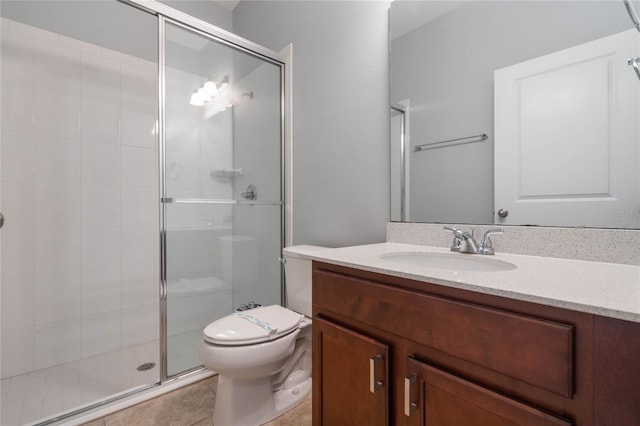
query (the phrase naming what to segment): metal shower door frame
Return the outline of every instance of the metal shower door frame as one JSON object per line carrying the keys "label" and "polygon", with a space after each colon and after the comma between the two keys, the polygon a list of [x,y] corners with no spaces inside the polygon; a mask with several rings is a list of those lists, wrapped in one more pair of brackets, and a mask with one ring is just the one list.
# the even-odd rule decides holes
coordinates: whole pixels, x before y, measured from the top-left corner
{"label": "metal shower door frame", "polygon": [[[285,196],[285,158],[285,78],[287,59],[281,54],[175,9],[154,0],[117,0],[156,15],[158,20],[158,125],[160,196],[159,214],[160,220],[160,340],[160,384],[168,383],[186,375],[201,371],[205,367],[199,366],[172,376],[168,376],[167,347],[167,260],[166,232],[167,228],[165,208],[168,203],[190,203],[196,201],[189,199],[175,199],[166,197],[165,176],[164,164],[166,159],[165,154],[166,133],[165,125],[165,28],[167,23],[178,26],[214,41],[228,46],[280,67],[280,204],[280,252],[284,246],[285,218],[284,214]],[[212,203],[235,203],[231,200],[206,200]],[[281,282],[281,300],[283,297],[283,282]],[[252,200],[251,204],[263,204]],[[264,204],[276,204],[271,201]]]}
{"label": "metal shower door frame", "polygon": [[[37,424],[39,426],[58,424],[72,418],[119,401],[124,400],[173,382],[178,379],[197,374],[206,368],[200,366],[169,377],[167,373],[167,327],[166,238],[165,203],[163,199],[165,192],[165,174],[164,170],[165,152],[165,84],[164,62],[165,48],[164,42],[165,26],[168,22],[204,36],[214,41],[228,46],[280,67],[280,202],[261,203],[252,201],[246,204],[265,204],[280,205],[280,257],[285,240],[285,116],[287,97],[285,93],[285,83],[289,77],[289,59],[280,53],[276,52],[172,8],[155,0],[114,0],[154,15],[158,20],[158,101],[157,130],[159,149],[159,177],[160,201],[159,205],[160,221],[160,284],[159,288],[160,320],[160,382],[142,386],[112,396],[76,410],[60,413]],[[283,280],[281,280],[281,299],[283,300]],[[213,203],[225,200],[208,200]],[[194,202],[187,200],[182,200],[182,202]]]}

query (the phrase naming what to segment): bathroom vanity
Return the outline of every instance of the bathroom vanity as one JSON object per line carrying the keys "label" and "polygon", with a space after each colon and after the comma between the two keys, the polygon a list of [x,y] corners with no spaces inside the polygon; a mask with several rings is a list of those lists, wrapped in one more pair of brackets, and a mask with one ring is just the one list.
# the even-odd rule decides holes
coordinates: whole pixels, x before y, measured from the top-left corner
{"label": "bathroom vanity", "polygon": [[[420,256],[449,258],[445,249],[387,243],[323,251],[314,256],[313,277],[313,415],[315,425],[640,425],[640,268],[636,266],[512,255],[488,256],[486,260],[515,266],[489,271],[472,267],[468,270],[437,264],[420,265]],[[418,259],[403,264],[389,253],[409,255]]]}

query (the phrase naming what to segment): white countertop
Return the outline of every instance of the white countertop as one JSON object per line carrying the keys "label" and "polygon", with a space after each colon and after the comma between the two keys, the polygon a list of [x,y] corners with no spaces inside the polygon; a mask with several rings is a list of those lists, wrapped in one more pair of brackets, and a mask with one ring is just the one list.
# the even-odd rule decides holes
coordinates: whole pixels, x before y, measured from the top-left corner
{"label": "white countertop", "polygon": [[449,249],[438,247],[393,243],[376,244],[312,251],[301,255],[306,258],[343,266],[483,293],[621,319],[640,323],[640,266],[498,253],[492,256],[453,254],[459,256],[476,256],[509,262],[516,265],[517,269],[488,272],[456,271],[403,264],[381,258],[382,254],[393,252],[412,252],[451,253]]}

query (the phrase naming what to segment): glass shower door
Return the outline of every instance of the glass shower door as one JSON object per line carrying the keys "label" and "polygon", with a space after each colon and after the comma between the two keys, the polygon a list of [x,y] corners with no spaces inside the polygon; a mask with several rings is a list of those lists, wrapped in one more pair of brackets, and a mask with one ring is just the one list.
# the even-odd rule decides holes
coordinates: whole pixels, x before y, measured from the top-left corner
{"label": "glass shower door", "polygon": [[282,272],[281,262],[283,209],[282,172],[282,65],[180,25],[168,21],[165,25],[164,88],[165,106],[164,177],[164,270],[166,286],[167,372],[171,376],[199,366],[198,351],[204,327],[211,322],[228,314],[241,305],[252,302],[264,304],[281,304]]}

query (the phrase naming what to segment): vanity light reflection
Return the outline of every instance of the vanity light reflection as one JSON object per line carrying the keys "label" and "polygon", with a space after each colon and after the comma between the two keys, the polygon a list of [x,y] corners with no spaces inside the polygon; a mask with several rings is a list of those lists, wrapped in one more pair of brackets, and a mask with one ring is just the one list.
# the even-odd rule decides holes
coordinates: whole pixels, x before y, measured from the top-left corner
{"label": "vanity light reflection", "polygon": [[204,83],[203,82],[203,86],[194,91],[190,99],[189,103],[194,106],[203,106],[207,103],[213,100],[222,90],[228,86],[228,76],[224,76],[220,81],[216,83],[215,81],[209,80]]}

